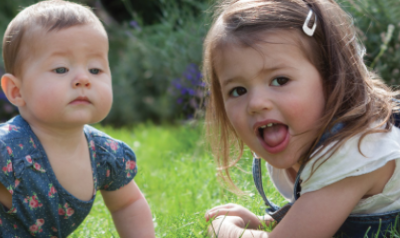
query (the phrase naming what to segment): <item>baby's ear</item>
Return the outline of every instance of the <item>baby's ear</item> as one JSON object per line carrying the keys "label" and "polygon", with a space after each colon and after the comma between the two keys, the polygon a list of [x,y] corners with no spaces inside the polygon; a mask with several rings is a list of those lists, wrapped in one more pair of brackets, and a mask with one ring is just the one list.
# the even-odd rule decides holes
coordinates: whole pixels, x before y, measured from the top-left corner
{"label": "baby's ear", "polygon": [[14,105],[18,107],[24,106],[25,102],[22,97],[20,92],[21,80],[13,75],[8,73],[2,76],[1,81],[1,87],[5,95],[10,102]]}

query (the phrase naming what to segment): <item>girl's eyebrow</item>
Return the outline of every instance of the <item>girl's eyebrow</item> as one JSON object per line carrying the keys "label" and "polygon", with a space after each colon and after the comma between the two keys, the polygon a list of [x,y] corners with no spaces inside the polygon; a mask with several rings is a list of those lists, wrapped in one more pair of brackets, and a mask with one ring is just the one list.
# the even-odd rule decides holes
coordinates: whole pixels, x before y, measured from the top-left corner
{"label": "girl's eyebrow", "polygon": [[[283,63],[278,63],[280,64],[273,64],[270,66],[265,65],[261,70],[260,70],[258,75],[262,74],[266,74],[279,70],[286,68],[290,68],[295,69],[297,68],[292,66],[291,65]],[[231,83],[239,78],[241,78],[240,74],[239,76],[235,76],[231,78],[220,80],[222,81],[221,86],[225,86]]]}

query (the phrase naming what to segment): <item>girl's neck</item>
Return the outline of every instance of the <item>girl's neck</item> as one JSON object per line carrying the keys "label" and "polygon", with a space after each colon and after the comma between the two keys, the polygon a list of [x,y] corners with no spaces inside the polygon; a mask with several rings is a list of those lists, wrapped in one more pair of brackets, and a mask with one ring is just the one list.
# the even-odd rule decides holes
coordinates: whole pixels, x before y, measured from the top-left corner
{"label": "girl's neck", "polygon": [[296,175],[299,170],[301,166],[299,163],[297,163],[290,168],[293,169],[296,173]]}

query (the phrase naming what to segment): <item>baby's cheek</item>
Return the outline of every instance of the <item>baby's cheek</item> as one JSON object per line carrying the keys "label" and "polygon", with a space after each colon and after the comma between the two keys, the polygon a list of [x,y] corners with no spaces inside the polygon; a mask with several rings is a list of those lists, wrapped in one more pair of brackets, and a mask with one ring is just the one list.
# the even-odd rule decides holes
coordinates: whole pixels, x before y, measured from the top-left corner
{"label": "baby's cheek", "polygon": [[56,109],[62,106],[62,104],[60,101],[62,97],[62,95],[65,95],[65,93],[54,91],[56,90],[47,90],[37,95],[37,100],[35,100],[35,106],[37,110],[42,112],[44,111],[48,111]]}
{"label": "baby's cheek", "polygon": [[101,115],[99,115],[99,117],[103,117],[107,116],[107,115],[111,109],[113,101],[113,95],[111,87],[103,87],[102,89],[97,92],[96,93],[98,97],[97,108],[99,111]]}

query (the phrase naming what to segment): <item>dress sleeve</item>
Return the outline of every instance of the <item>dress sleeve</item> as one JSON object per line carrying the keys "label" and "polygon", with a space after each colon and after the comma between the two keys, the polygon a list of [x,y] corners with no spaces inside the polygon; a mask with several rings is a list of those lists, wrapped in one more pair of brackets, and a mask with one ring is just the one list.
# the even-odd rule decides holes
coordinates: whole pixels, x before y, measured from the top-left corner
{"label": "dress sleeve", "polygon": [[324,149],[315,153],[316,154],[305,166],[300,177],[302,181],[301,186],[301,195],[305,193],[315,191],[349,177],[358,176],[372,172],[384,166],[389,161],[400,158],[400,130],[394,126],[391,131],[387,133],[375,133],[365,136],[361,142],[360,151],[358,145],[360,136],[355,136],[351,138],[334,153],[328,158],[329,155],[323,155],[330,147],[329,145]]}
{"label": "dress sleeve", "polygon": [[[111,140],[107,143],[110,154],[106,157],[104,161],[97,169],[98,171],[99,181],[103,181],[100,185],[99,189],[103,190],[110,191],[116,190],[124,186],[130,182],[135,176],[137,172],[136,157],[134,153],[125,143],[117,141]],[[117,152],[115,156],[112,151]]]}
{"label": "dress sleeve", "polygon": [[12,161],[10,155],[12,152],[11,148],[6,145],[3,141],[0,141],[0,183],[4,185],[11,194],[13,193],[15,182],[15,178],[14,174]]}

